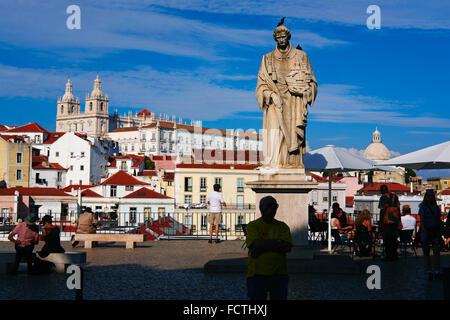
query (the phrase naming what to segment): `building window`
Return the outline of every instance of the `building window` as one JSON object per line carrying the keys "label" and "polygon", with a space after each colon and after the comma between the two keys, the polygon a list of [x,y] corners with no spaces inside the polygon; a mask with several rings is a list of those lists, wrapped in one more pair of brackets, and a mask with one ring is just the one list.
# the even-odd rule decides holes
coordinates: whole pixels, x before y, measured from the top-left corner
{"label": "building window", "polygon": [[312,196],[312,203],[313,205],[317,205],[317,197],[318,199],[317,195],[317,192],[315,191],[313,191]]}
{"label": "building window", "polygon": [[136,207],[130,207],[129,216],[129,222],[132,223],[136,223],[136,219],[137,209]]}
{"label": "building window", "polygon": [[207,215],[202,215],[201,218],[201,230],[206,230],[207,228]]}
{"label": "building window", "polygon": [[38,135],[36,135],[34,139],[35,143],[38,143],[36,144],[40,143],[40,136]]}
{"label": "building window", "polygon": [[144,222],[146,221],[150,221],[151,219],[151,207],[145,207],[144,210]]}
{"label": "building window", "polygon": [[16,171],[16,181],[21,181],[22,179],[22,170],[18,169]]}
{"label": "building window", "polygon": [[184,191],[189,192],[193,191],[192,190],[192,177],[185,177],[185,186]]}
{"label": "building window", "polygon": [[57,172],[57,182],[62,182],[62,172]]}
{"label": "building window", "polygon": [[80,165],[80,171],[84,171],[84,165]]}
{"label": "building window", "polygon": [[237,181],[237,192],[243,192],[244,190],[244,179],[242,178],[238,178]]}
{"label": "building window", "polygon": [[185,204],[191,204],[192,202],[192,195],[185,195]]}
{"label": "building window", "polygon": [[110,196],[112,197],[116,197],[117,195],[117,186],[115,185],[111,185],[110,188]]}
{"label": "building window", "polygon": [[219,191],[220,193],[222,190],[222,178],[215,178],[215,184],[218,184],[220,186]]}
{"label": "building window", "polygon": [[72,165],[69,167],[70,171],[73,171],[73,165]]}
{"label": "building window", "polygon": [[59,157],[59,152],[55,152],[55,157]]}
{"label": "building window", "polygon": [[17,160],[17,164],[21,164],[22,162],[22,153],[17,153],[17,158],[16,156]]}
{"label": "building window", "polygon": [[164,217],[165,215],[165,207],[158,207],[158,217]]}
{"label": "building window", "polygon": [[81,152],[81,157],[85,157],[85,152]]}
{"label": "building window", "polygon": [[79,185],[82,185],[82,180],[79,180]]}
{"label": "building window", "polygon": [[132,185],[127,185],[126,187],[126,191],[133,191],[134,190],[134,186]]}
{"label": "building window", "polygon": [[201,177],[200,180],[200,192],[205,192],[207,189],[207,181],[206,177]]}
{"label": "building window", "polygon": [[192,215],[186,215],[185,218],[185,225],[189,227],[192,226]]}
{"label": "building window", "polygon": [[89,104],[90,111],[92,111],[93,105],[93,104],[91,101]]}
{"label": "building window", "polygon": [[200,195],[200,203],[206,203],[206,195]]}
{"label": "building window", "polygon": [[327,202],[328,200],[328,192],[323,192],[323,202]]}
{"label": "building window", "polygon": [[244,196],[242,195],[238,195],[237,198],[237,209],[243,209],[244,207]]}
{"label": "building window", "polygon": [[333,192],[332,199],[333,202],[338,201],[338,199],[337,192]]}
{"label": "building window", "polygon": [[70,155],[71,158],[75,157],[74,156],[74,152],[71,152]]}
{"label": "building window", "polygon": [[167,181],[167,185],[170,186],[172,186],[172,181]]}

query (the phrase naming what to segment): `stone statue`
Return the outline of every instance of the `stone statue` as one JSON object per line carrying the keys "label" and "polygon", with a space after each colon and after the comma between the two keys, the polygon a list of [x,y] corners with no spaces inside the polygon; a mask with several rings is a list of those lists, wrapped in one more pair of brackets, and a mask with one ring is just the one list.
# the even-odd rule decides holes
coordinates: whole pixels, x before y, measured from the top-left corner
{"label": "stone statue", "polygon": [[264,111],[263,128],[263,145],[264,163],[263,168],[304,168],[302,158],[306,151],[306,143],[305,132],[307,124],[308,105],[313,106],[317,93],[317,83],[308,56],[300,47],[294,48],[290,45],[291,32],[283,25],[284,17],[279,23],[273,34],[274,39],[277,43],[276,48],[271,52],[263,56],[258,75],[256,95],[259,106]]}

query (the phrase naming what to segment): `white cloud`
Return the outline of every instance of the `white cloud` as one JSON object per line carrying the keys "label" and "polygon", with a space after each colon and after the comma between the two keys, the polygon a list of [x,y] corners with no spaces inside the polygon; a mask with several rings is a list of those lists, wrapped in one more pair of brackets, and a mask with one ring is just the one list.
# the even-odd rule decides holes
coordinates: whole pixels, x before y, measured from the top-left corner
{"label": "white cloud", "polygon": [[[109,95],[111,112],[115,107],[134,109],[148,108],[157,113],[161,112],[185,118],[209,121],[227,118],[244,118],[252,119],[261,118],[253,90],[226,87],[217,83],[214,74],[218,74],[217,70],[205,68],[193,71],[161,72],[146,66],[136,67],[136,69],[118,72],[112,71],[101,72],[101,76],[104,93]],[[376,97],[367,97],[359,94],[356,87],[348,85],[320,85],[317,103],[310,110],[309,117],[320,122],[359,123],[381,124],[402,127],[407,126],[437,128],[450,128],[450,123],[446,119],[429,116],[420,116],[412,117],[406,112],[410,107],[388,102]],[[55,99],[63,95],[68,76],[72,79],[74,95],[79,97],[83,106],[85,95],[92,90],[95,73],[70,69],[58,69],[54,70],[22,68],[0,65],[0,97],[26,97]]]}
{"label": "white cloud", "polygon": [[[215,1],[207,0],[195,0],[189,1],[175,0],[171,1],[161,0],[148,0],[144,2],[184,10],[192,10],[216,13],[258,15],[265,16],[274,16],[276,21],[281,17],[296,18],[304,19],[308,21],[318,21],[333,22],[350,25],[365,25],[369,16],[366,12],[367,7],[372,3],[355,0],[342,0],[338,1],[332,0],[302,1],[304,2],[286,0],[268,1],[259,1],[255,0],[245,1],[219,0]],[[381,9],[381,27],[431,29],[450,29],[450,20],[448,16],[450,5],[449,1],[433,0],[424,1],[420,0],[410,0],[406,2],[402,0],[381,0],[375,2]],[[134,2],[131,6],[138,4]]]}
{"label": "white cloud", "polygon": [[[132,6],[120,1],[111,2],[84,2],[80,3],[81,13],[81,30],[67,30],[65,21],[69,15],[65,14],[66,6],[62,3],[33,3],[27,4],[8,0],[0,2],[0,40],[13,45],[30,48],[36,48],[45,50],[60,51],[65,54],[71,54],[72,48],[87,49],[76,53],[81,56],[94,54],[101,55],[108,51],[121,50],[138,50],[161,53],[168,55],[188,57],[214,61],[215,60],[244,59],[238,56],[231,56],[226,50],[243,47],[247,48],[272,45],[272,30],[233,27],[192,19],[183,18],[160,12],[152,7]],[[301,39],[300,43],[313,47],[322,47],[346,44],[345,41],[327,38],[316,33],[300,29],[295,31],[295,39]],[[239,54],[239,50],[234,50],[234,55]]]}

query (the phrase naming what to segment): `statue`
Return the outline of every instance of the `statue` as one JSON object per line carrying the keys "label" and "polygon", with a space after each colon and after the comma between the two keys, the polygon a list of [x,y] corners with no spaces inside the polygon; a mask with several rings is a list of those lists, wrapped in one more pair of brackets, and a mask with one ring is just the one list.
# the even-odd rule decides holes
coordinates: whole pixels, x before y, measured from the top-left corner
{"label": "statue", "polygon": [[263,168],[277,169],[282,168],[303,168],[303,156],[306,152],[306,141],[305,132],[307,124],[308,105],[312,107],[317,94],[317,83],[308,56],[300,47],[294,48],[290,45],[291,32],[283,25],[284,17],[279,23],[273,34],[274,39],[277,43],[276,48],[271,52],[263,56],[258,75],[256,94],[256,98],[260,107],[264,111],[263,128],[263,147],[264,161]]}

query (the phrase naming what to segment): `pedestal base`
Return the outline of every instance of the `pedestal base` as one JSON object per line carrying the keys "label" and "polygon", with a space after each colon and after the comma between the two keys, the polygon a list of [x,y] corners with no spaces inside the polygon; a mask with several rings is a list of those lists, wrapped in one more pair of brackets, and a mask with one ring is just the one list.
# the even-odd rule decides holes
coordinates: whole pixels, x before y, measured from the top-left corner
{"label": "pedestal base", "polygon": [[318,182],[307,181],[304,173],[304,169],[280,169],[270,174],[266,172],[262,171],[258,177],[258,181],[250,182],[245,184],[253,189],[256,193],[256,216],[258,219],[261,215],[259,208],[259,203],[262,198],[266,196],[272,196],[277,200],[279,207],[276,214],[275,219],[285,222],[289,226],[294,244],[296,246],[304,247],[308,246],[308,192],[317,188]]}

